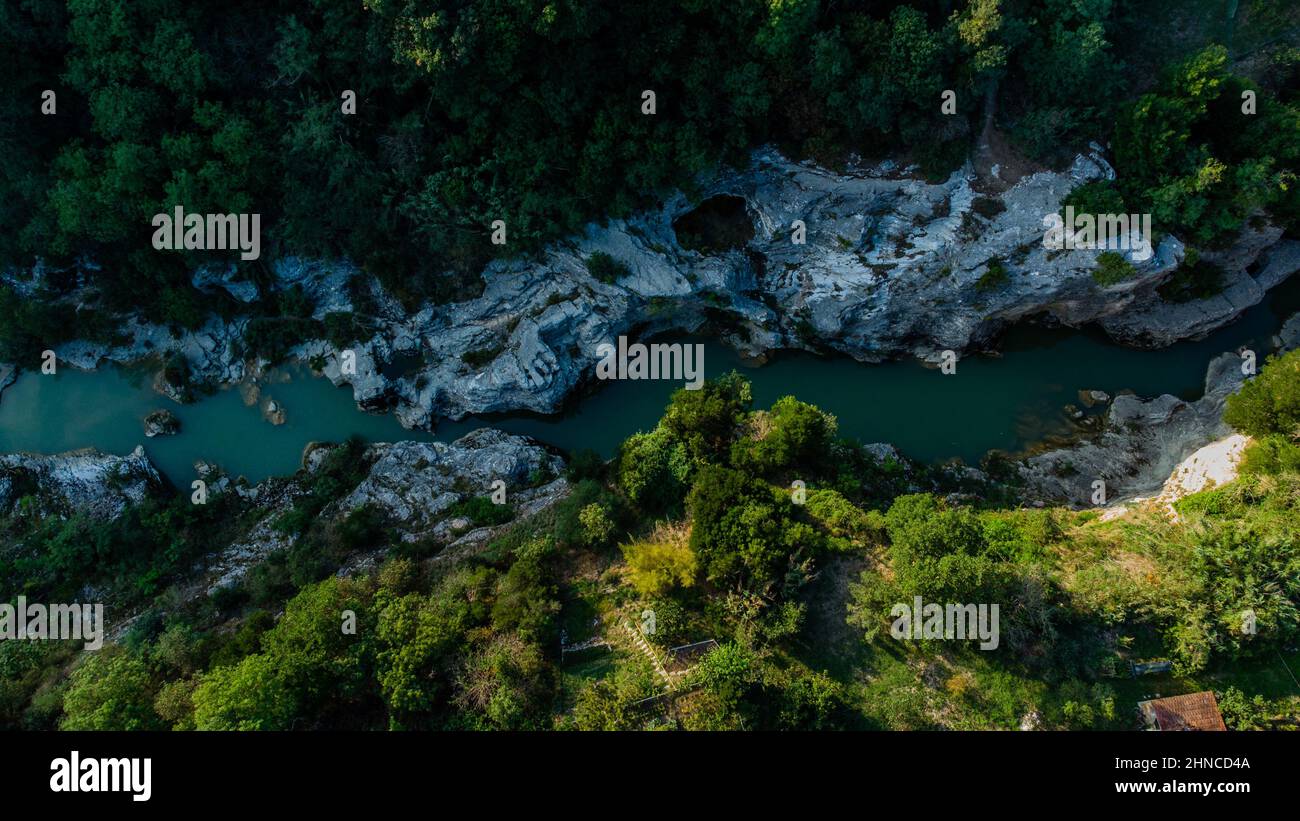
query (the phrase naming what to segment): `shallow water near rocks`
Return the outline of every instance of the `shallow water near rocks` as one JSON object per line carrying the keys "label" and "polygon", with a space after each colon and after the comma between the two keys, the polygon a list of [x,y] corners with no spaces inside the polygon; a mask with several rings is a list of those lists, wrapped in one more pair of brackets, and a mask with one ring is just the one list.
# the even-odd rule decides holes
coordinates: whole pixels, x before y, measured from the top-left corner
{"label": "shallow water near rocks", "polygon": [[[1128,349],[1108,342],[1100,332],[1021,326],[1010,331],[1000,343],[1001,356],[974,355],[962,360],[953,376],[908,360],[868,366],[843,357],[782,352],[760,367],[744,363],[737,354],[712,339],[691,339],[705,345],[705,371],[710,378],[735,368],[752,381],[755,407],[763,407],[790,393],[837,416],[841,433],[866,442],[890,442],[912,457],[932,462],[957,457],[974,464],[990,449],[1016,451],[1072,429],[1064,405],[1078,403],[1078,390],[1131,391],[1146,397],[1168,393],[1191,399],[1201,395],[1207,363],[1217,354],[1247,345],[1261,354],[1272,350],[1271,338],[1286,317],[1300,308],[1300,277],[1293,277],[1235,322],[1203,339],[1153,351]],[[391,414],[369,414],[356,409],[349,387],[338,388],[294,365],[262,383],[261,399],[273,398],[286,409],[287,422],[276,427],[263,419],[260,406],[245,406],[237,389],[224,389],[182,407],[151,390],[150,375],[137,369],[105,367],[91,373],[64,368],[55,376],[26,371],[0,398],[0,452],[54,453],[84,447],[125,454],[141,443],[151,459],[174,484],[185,487],[194,476],[194,461],[206,460],[253,481],[297,471],[304,446],[311,441],[340,441],[354,435],[368,441],[451,440],[484,425],[526,435],[565,449],[591,448],[609,457],[627,435],[654,426],[677,382],[613,381],[554,417],[520,414],[442,422],[435,433],[405,430]],[[143,417],[156,408],[170,408],[182,424],[179,435],[148,439],[143,434]]]}

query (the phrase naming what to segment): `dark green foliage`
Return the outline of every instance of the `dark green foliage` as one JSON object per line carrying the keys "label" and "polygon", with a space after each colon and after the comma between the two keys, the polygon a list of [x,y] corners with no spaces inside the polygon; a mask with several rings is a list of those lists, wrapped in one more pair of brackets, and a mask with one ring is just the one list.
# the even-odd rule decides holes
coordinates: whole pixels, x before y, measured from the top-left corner
{"label": "dark green foliage", "polygon": [[475,527],[501,524],[510,520],[514,515],[511,507],[505,504],[495,504],[489,496],[476,496],[456,503],[448,511],[448,516],[469,518]]}
{"label": "dark green foliage", "polygon": [[1004,47],[1012,48],[1008,61],[1011,69],[1001,97],[1018,143],[1036,158],[1051,163],[1069,160],[1073,151],[1104,128],[1116,105],[1122,100],[1126,81],[1124,60],[1114,52],[1113,35],[1130,24],[1117,19],[1120,4],[1106,3],[1079,4],[1068,0],[1046,0],[1036,6],[1034,15],[1014,16],[1006,4],[971,4],[1000,12],[1000,29],[997,33]]}
{"label": "dark green foliage", "polygon": [[1106,251],[1097,255],[1097,263],[1092,272],[1093,279],[1102,287],[1109,287],[1120,283],[1132,277],[1135,272],[1133,265],[1121,254],[1113,251]]}
{"label": "dark green foliage", "polygon": [[1009,276],[1002,261],[998,259],[988,260],[986,271],[977,279],[975,286],[977,291],[989,291],[1005,285],[1009,280]]}
{"label": "dark green foliage", "polygon": [[63,519],[52,516],[34,523],[0,520],[11,546],[0,555],[0,596],[24,594],[35,600],[76,601],[77,592],[88,584],[106,585],[125,603],[156,595],[176,575],[189,570],[194,560],[206,552],[210,539],[227,529],[238,514],[238,502],[224,494],[203,505],[191,505],[188,496],[156,496],[129,508],[120,518],[104,523],[79,514]]}
{"label": "dark green foliage", "polygon": [[[838,7],[819,2],[649,3],[452,3],[380,2],[329,4],[79,0],[73,3],[31,2],[5,12],[0,29],[23,59],[4,67],[0,136],[7,162],[0,174],[0,205],[14,229],[0,238],[0,263],[29,264],[37,254],[63,263],[86,253],[103,266],[93,274],[115,308],[141,308],[148,316],[191,328],[212,300],[196,298],[187,281],[194,264],[238,261],[231,252],[155,252],[149,245],[152,215],[182,203],[190,212],[261,213],[264,255],[350,256],[409,305],[464,297],[478,287],[477,269],[495,253],[513,254],[573,231],[594,218],[625,215],[667,186],[691,186],[696,175],[765,141],[838,165],[849,150],[872,156],[900,150],[912,153],[930,178],[945,176],[964,161],[984,103],[1001,97],[1018,134],[1037,144],[1064,145],[1095,128],[1109,110],[1121,62],[1111,54],[1112,9],[1053,0],[1042,15],[987,3]],[[60,78],[57,116],[40,116],[38,102],[51,77]],[[508,244],[489,244],[490,224],[499,218],[508,224]],[[942,114],[939,94],[957,91],[957,113]],[[343,114],[341,89],[356,92],[356,112]],[[646,88],[657,95],[654,114],[641,113]]]}
{"label": "dark green foliage", "polygon": [[732,250],[742,249],[753,238],[755,230],[743,198],[726,195],[712,197],[673,221],[673,228],[679,244],[686,249],[708,254],[717,254]]}
{"label": "dark green foliage", "polygon": [[890,541],[890,555],[896,581],[905,601],[918,594],[929,602],[979,602],[998,601],[1009,580],[996,558],[990,556],[984,530],[976,514],[967,508],[947,508],[929,494],[899,496],[886,514],[885,521]]}
{"label": "dark green foliage", "polygon": [[750,589],[763,590],[781,582],[799,583],[800,578],[788,576],[821,546],[817,533],[808,524],[796,520],[796,512],[788,494],[776,492],[766,484],[739,471],[708,464],[697,473],[687,504],[692,518],[691,547],[707,577],[714,582],[737,582]]}
{"label": "dark green foliage", "polygon": [[778,400],[767,413],[758,415],[753,425],[757,429],[752,436],[741,438],[731,448],[731,462],[737,466],[756,474],[770,476],[796,469],[820,474],[831,462],[832,447],[837,437],[837,426],[835,418],[806,403],[801,402],[790,395]]}
{"label": "dark green foliage", "polygon": [[752,400],[749,383],[734,371],[714,380],[709,380],[698,390],[679,389],[675,391],[660,424],[678,441],[684,444],[687,456],[694,462],[717,461],[725,458],[744,414],[749,410]]}
{"label": "dark green foliage", "polygon": [[[1200,537],[1192,558],[1191,571],[1201,584],[1191,603],[1191,612],[1182,617],[1191,630],[1175,632],[1176,649],[1193,658],[1219,653],[1234,657],[1246,656],[1252,649],[1285,646],[1300,633],[1300,542],[1294,534],[1267,533],[1241,525],[1217,528]],[[1249,634],[1242,630],[1242,617],[1248,611],[1254,616],[1256,634]],[[1184,642],[1195,646],[1182,648]]]}
{"label": "dark green foliage", "polygon": [[372,329],[353,312],[329,312],[324,316],[323,323],[325,337],[337,348],[342,349],[358,341],[368,339],[372,333]]}
{"label": "dark green foliage", "polygon": [[1062,214],[1066,207],[1073,207],[1075,214],[1128,214],[1123,197],[1114,181],[1108,180],[1095,180],[1076,187],[1066,196],[1062,203]]}
{"label": "dark green foliage", "polygon": [[673,436],[663,427],[657,427],[653,432],[632,434],[621,446],[616,464],[616,473],[620,488],[632,502],[647,511],[668,511],[680,506],[688,487],[686,481],[690,473],[690,466],[682,443],[674,440]]}
{"label": "dark green foliage", "polygon": [[[430,582],[410,560],[393,560],[370,579],[331,578],[303,587],[284,607],[284,615],[275,621],[263,612],[251,613],[235,635],[214,648],[191,647],[211,656],[182,699],[163,698],[174,682],[160,688],[154,708],[139,720],[157,723],[164,713],[173,724],[204,729],[540,729],[548,724],[555,683],[552,663],[541,649],[554,641],[553,553],[547,548],[535,546],[520,551],[501,571],[474,562],[458,565]],[[155,681],[116,674],[108,679],[120,699],[133,698],[143,708],[154,700]],[[93,691],[79,698],[77,713],[101,711],[105,696]],[[152,646],[155,659],[184,657],[164,650],[171,627]],[[354,615],[355,629],[342,629]]]}
{"label": "dark green foliage", "polygon": [[70,305],[52,302],[47,296],[21,297],[9,285],[0,285],[0,362],[9,362],[31,367],[40,367],[42,352],[81,333],[74,308]]}
{"label": "dark green foliage", "polygon": [[273,364],[281,362],[293,347],[322,335],[322,329],[319,323],[309,319],[286,317],[259,317],[249,321],[244,331],[243,342],[249,352],[266,359]]}
{"label": "dark green foliage", "polygon": [[1214,297],[1223,291],[1224,272],[1218,265],[1202,259],[1196,249],[1189,249],[1184,260],[1165,283],[1159,286],[1158,291],[1161,297],[1168,302],[1181,303]]}
{"label": "dark green foliage", "polygon": [[550,560],[553,548],[544,542],[536,542],[517,552],[514,562],[497,584],[497,597],[491,612],[491,620],[494,627],[501,631],[517,631],[519,635],[531,641],[547,644],[557,637],[558,624],[556,618],[559,608],[555,598],[554,578]]}
{"label": "dark green foliage", "polygon": [[463,354],[461,358],[463,362],[472,368],[476,369],[480,369],[495,360],[504,349],[504,345],[494,345],[492,347],[468,351]]}
{"label": "dark green foliage", "polygon": [[1000,214],[1006,211],[1006,206],[1000,199],[980,196],[974,199],[972,203],[972,210],[976,213],[985,218],[990,220],[995,218]]}
{"label": "dark green foliage", "polygon": [[619,486],[632,502],[649,512],[664,512],[678,509],[688,489],[694,471],[700,464],[725,462],[751,403],[750,385],[738,373],[732,372],[716,380],[707,380],[699,390],[678,389],[674,392],[659,425],[652,432],[633,434],[621,446],[615,469]]}
{"label": "dark green foliage", "polygon": [[591,449],[582,449],[569,454],[566,475],[571,481],[579,481],[585,479],[599,479],[603,477],[606,471],[605,459],[597,452]]}
{"label": "dark green foliage", "polygon": [[1300,151],[1293,136],[1300,111],[1269,98],[1264,89],[1257,89],[1258,113],[1244,114],[1242,93],[1251,86],[1228,73],[1228,50],[1217,45],[1206,48],[1170,70],[1158,91],[1145,94],[1121,112],[1115,134],[1115,160],[1124,199],[1137,212],[1150,212],[1159,228],[1178,232],[1184,239],[1204,246],[1228,242],[1256,209],[1274,207],[1285,222],[1293,218],[1295,178],[1300,166]]}
{"label": "dark green foliage", "polygon": [[613,284],[630,273],[626,265],[616,260],[606,252],[595,252],[588,257],[585,263],[589,274],[597,280],[607,284]]}
{"label": "dark green foliage", "polygon": [[1300,351],[1292,351],[1282,356],[1270,358],[1255,378],[1248,381],[1237,394],[1228,397],[1224,420],[1242,432],[1255,436],[1278,434],[1290,438],[1293,442],[1300,438]]}
{"label": "dark green foliage", "polygon": [[341,517],[322,520],[321,514],[329,504],[349,493],[365,476],[367,464],[363,456],[365,445],[358,439],[354,438],[333,449],[306,482],[305,493],[295,499],[292,507],[274,522],[274,527],[283,534],[297,536],[282,558],[285,565],[260,581],[267,597],[273,597],[287,580],[297,587],[322,579],[336,570],[353,554],[379,550],[389,543],[387,523],[378,509],[362,506]]}
{"label": "dark green foliage", "polygon": [[[290,729],[303,719],[345,726],[357,709],[373,698],[368,681],[373,670],[375,621],[370,592],[362,583],[345,579],[331,579],[307,588],[290,601],[278,623],[261,637],[262,652],[244,657],[237,664],[212,668],[202,679],[193,694],[194,719],[199,729]],[[341,629],[343,611],[351,611],[357,618],[355,634]]]}

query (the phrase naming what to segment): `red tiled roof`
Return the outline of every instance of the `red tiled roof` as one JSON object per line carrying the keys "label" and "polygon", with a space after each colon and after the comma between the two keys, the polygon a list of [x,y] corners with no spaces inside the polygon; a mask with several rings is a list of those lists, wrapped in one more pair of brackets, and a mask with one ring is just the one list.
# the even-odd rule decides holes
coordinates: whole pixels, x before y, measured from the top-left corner
{"label": "red tiled roof", "polygon": [[1144,702],[1139,705],[1148,723],[1153,724],[1161,731],[1190,730],[1211,731],[1227,731],[1213,692],[1203,692],[1156,699]]}

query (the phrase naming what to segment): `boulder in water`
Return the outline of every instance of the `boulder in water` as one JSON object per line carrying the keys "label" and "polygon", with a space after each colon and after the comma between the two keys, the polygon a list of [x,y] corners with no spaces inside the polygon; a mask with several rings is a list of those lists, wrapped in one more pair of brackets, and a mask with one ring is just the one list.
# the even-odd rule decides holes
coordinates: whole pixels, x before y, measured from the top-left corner
{"label": "boulder in water", "polygon": [[274,425],[282,425],[286,422],[287,418],[286,412],[282,404],[272,398],[268,397],[263,407],[263,418],[267,421]]}
{"label": "boulder in water", "polygon": [[180,421],[171,411],[164,409],[159,409],[151,412],[144,418],[144,430],[146,437],[151,438],[162,435],[173,435],[180,432]]}

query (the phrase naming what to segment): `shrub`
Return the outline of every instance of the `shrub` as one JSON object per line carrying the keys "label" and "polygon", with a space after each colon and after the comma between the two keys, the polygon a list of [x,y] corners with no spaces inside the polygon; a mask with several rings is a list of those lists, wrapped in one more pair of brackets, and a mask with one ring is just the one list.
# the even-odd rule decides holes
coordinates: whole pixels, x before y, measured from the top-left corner
{"label": "shrub", "polygon": [[905,597],[919,595],[930,601],[967,602],[994,601],[1006,581],[997,561],[987,554],[988,546],[979,517],[968,508],[948,508],[928,493],[899,496],[884,517],[891,542],[890,558],[895,578]]}
{"label": "shrub", "polygon": [[689,473],[689,465],[683,444],[679,442],[663,427],[657,427],[653,432],[632,434],[623,444],[618,457],[616,473],[619,486],[633,503],[648,511],[662,512],[678,508],[686,491],[685,482]]}
{"label": "shrub", "polygon": [[1128,212],[1122,195],[1112,180],[1096,180],[1082,184],[1074,189],[1062,200],[1062,209],[1072,206],[1076,214],[1124,214]]}
{"label": "shrub", "polygon": [[570,454],[565,476],[571,481],[576,482],[585,479],[602,479],[605,473],[605,460],[597,451],[590,449],[581,449]]}
{"label": "shrub", "polygon": [[456,503],[448,509],[447,516],[468,518],[478,527],[503,524],[513,518],[513,511],[509,505],[503,504],[497,505],[489,496],[476,496]]}
{"label": "shrub", "polygon": [[751,385],[738,373],[733,371],[716,379],[709,380],[698,390],[679,389],[674,392],[661,423],[677,440],[685,443],[687,456],[696,463],[721,461],[728,453],[742,421],[752,402]]}
{"label": "shrub", "polygon": [[630,272],[626,265],[604,252],[595,252],[588,257],[585,263],[589,274],[597,280],[607,284],[613,284],[624,277],[628,276]]}
{"label": "shrub", "polygon": [[1300,447],[1279,434],[1272,434],[1255,439],[1246,449],[1240,468],[1243,474],[1260,475],[1276,475],[1284,473],[1300,473]]}
{"label": "shrub", "polygon": [[1092,272],[1093,279],[1103,287],[1109,287],[1117,284],[1131,277],[1136,272],[1133,266],[1122,254],[1112,251],[1106,251],[1097,255],[1097,263]]}
{"label": "shrub", "polygon": [[325,315],[323,322],[325,337],[337,348],[342,349],[355,342],[369,338],[372,330],[352,312],[330,312]]}
{"label": "shrub", "polygon": [[1007,210],[1006,206],[1000,199],[982,196],[974,199],[972,203],[972,210],[981,216],[990,220]]}
{"label": "shrub", "polygon": [[800,401],[790,395],[778,400],[769,412],[757,412],[751,418],[751,435],[734,443],[731,450],[732,464],[758,474],[770,475],[776,472],[797,468],[810,472],[818,472],[829,464],[831,448],[838,431],[836,418],[811,405]]}
{"label": "shrub", "polygon": [[606,509],[598,503],[591,503],[582,508],[579,514],[579,519],[582,529],[582,536],[584,544],[588,547],[599,547],[608,542],[614,531],[614,524],[611,520]]}
{"label": "shrub", "polygon": [[692,520],[691,545],[704,572],[711,581],[734,580],[750,590],[759,591],[780,580],[790,583],[798,580],[791,570],[823,544],[818,534],[809,524],[794,520],[795,508],[787,491],[775,491],[765,483],[736,470],[709,464],[699,471],[688,499]]}
{"label": "shrub", "polygon": [[878,544],[884,542],[884,528],[882,516],[876,511],[864,511],[851,503],[841,494],[833,490],[819,489],[807,492],[806,509],[811,517],[831,535],[828,544],[832,549],[846,550],[871,544]]}
{"label": "shrub", "polygon": [[1246,382],[1238,393],[1228,397],[1224,420],[1238,430],[1253,436],[1280,434],[1293,440],[1300,439],[1300,350],[1294,350],[1282,356],[1271,356],[1255,378]]}
{"label": "shrub", "polygon": [[292,348],[311,339],[320,337],[323,332],[323,326],[314,320],[302,318],[260,317],[249,321],[245,329],[243,340],[248,350],[274,364],[283,360]]}
{"label": "shrub", "polygon": [[660,523],[648,538],[622,547],[629,569],[629,581],[638,592],[647,596],[657,596],[679,587],[691,587],[694,583],[697,571],[697,560],[689,542],[689,533],[685,525],[671,526]]}
{"label": "shrub", "polygon": [[975,286],[978,291],[988,291],[1003,286],[1009,281],[1009,277],[1001,260],[993,259],[987,263],[986,271],[977,280]]}
{"label": "shrub", "polygon": [[84,662],[72,673],[70,685],[64,697],[64,718],[60,727],[65,730],[122,730],[163,729],[162,721],[153,709],[154,695],[150,688],[150,674],[144,661],[132,654],[116,648],[106,648],[99,652],[86,654]]}
{"label": "shrub", "polygon": [[1158,292],[1163,300],[1174,303],[1182,303],[1212,297],[1222,292],[1224,275],[1222,268],[1215,264],[1201,259],[1199,253],[1194,249],[1189,249],[1184,260],[1165,283],[1159,285]]}

